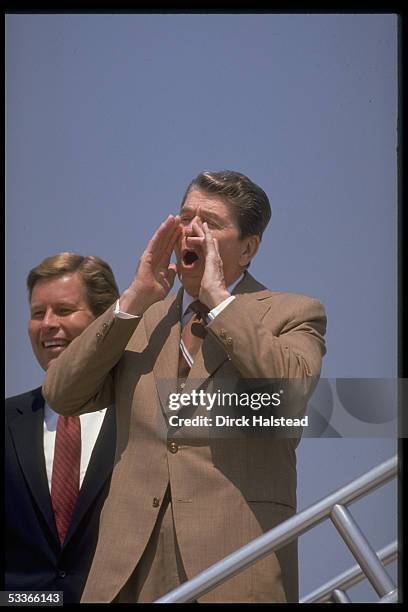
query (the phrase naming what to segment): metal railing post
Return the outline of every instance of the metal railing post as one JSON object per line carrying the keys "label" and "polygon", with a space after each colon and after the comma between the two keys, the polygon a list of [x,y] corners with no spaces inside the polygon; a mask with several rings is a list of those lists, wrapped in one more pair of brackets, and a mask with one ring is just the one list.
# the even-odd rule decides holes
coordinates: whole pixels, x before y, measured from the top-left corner
{"label": "metal railing post", "polygon": [[350,513],[344,506],[337,504],[333,508],[331,514],[331,518],[338,531],[369,580],[380,597],[381,597],[391,592],[396,588],[388,575],[381,562]]}
{"label": "metal railing post", "polygon": [[396,588],[395,590],[381,598],[381,599],[377,602],[381,604],[386,603],[386,604],[391,603],[398,603],[398,591]]}
{"label": "metal railing post", "polygon": [[[332,594],[335,589],[347,590],[360,582],[366,577],[360,565],[356,564],[318,588],[311,592],[300,600],[300,603],[322,603],[329,600]],[[384,565],[388,564],[397,559],[398,553],[397,542],[395,541],[376,553],[378,557]]]}
{"label": "metal railing post", "polygon": [[348,595],[343,590],[339,589],[335,589],[332,594],[333,600],[337,603],[352,603]]}

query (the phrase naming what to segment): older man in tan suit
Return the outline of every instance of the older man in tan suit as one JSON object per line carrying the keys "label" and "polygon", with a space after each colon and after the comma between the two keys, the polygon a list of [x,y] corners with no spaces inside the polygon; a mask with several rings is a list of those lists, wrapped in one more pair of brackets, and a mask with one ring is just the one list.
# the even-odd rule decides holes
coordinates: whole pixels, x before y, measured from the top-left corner
{"label": "older man in tan suit", "polygon": [[[47,372],[43,390],[48,403],[61,414],[72,415],[96,410],[114,402],[117,410],[117,448],[110,492],[102,513],[97,549],[82,602],[151,602],[295,513],[296,505],[296,436],[257,436],[240,426],[235,433],[223,434],[212,422],[202,420],[196,428],[181,418],[210,417],[209,405],[191,402],[175,413],[169,400],[182,392],[192,398],[195,390],[220,398],[220,390],[249,389],[255,381],[298,381],[295,414],[302,416],[319,375],[324,352],[325,314],[321,303],[310,297],[267,290],[246,271],[257,250],[271,213],[268,198],[262,189],[239,172],[226,171],[213,173],[204,172],[191,182],[182,201],[180,215],[168,217],[151,239],[140,260],[134,279],[117,302],[76,338]],[[297,600],[297,550],[295,542],[263,559],[200,598],[199,602],[281,602]],[[177,272],[183,286],[176,296],[169,294]],[[224,414],[219,401],[213,413]],[[240,407],[236,405],[227,413],[237,415]],[[169,262],[174,249],[178,265]],[[174,427],[174,414],[180,420]]]}

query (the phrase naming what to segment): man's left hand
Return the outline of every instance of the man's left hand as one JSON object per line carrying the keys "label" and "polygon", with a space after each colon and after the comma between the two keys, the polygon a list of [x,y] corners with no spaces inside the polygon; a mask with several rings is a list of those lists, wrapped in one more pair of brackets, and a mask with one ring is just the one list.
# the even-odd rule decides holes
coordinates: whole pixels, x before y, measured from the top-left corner
{"label": "man's left hand", "polygon": [[201,283],[198,299],[211,310],[231,295],[227,290],[224,277],[223,264],[219,252],[217,240],[212,234],[205,221],[202,226],[197,223],[192,224],[195,236],[187,238],[187,246],[194,248],[197,244],[202,248],[205,259],[205,267]]}

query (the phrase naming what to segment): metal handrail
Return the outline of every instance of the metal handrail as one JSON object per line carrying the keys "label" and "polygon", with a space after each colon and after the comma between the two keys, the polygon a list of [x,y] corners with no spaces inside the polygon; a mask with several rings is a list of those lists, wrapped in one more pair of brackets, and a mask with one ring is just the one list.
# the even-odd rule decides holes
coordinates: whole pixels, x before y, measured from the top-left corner
{"label": "metal handrail", "polygon": [[214,564],[191,579],[158,599],[154,603],[168,603],[187,602],[205,594],[220,584],[299,536],[330,516],[332,509],[336,504],[347,505],[359,499],[368,493],[392,479],[397,475],[398,464],[397,455],[376,467],[275,527]]}
{"label": "metal handrail", "polygon": [[[359,564],[355,565],[341,573],[336,577],[310,593],[306,596],[300,599],[299,603],[323,603],[329,601],[334,590],[340,590],[345,591],[359,583],[366,577]],[[397,559],[398,553],[397,542],[395,541],[376,553],[381,562],[386,565]]]}
{"label": "metal handrail", "polygon": [[385,603],[389,604],[390,603],[398,603],[398,590],[396,589],[391,592],[383,597],[377,602],[380,604]]}

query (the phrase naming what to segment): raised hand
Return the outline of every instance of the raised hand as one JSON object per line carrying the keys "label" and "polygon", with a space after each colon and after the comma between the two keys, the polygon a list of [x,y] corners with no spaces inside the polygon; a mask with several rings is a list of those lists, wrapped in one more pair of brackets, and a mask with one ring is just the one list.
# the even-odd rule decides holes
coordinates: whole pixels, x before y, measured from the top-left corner
{"label": "raised hand", "polygon": [[176,274],[176,265],[169,262],[175,245],[182,232],[179,216],[168,215],[170,216],[162,223],[149,242],[140,259],[133,281],[129,287],[122,295],[120,299],[120,309],[128,313],[139,315],[144,313],[153,303],[164,299],[172,288]]}
{"label": "raised hand", "polygon": [[223,263],[219,253],[218,244],[217,239],[213,237],[212,233],[205,221],[202,225],[193,221],[192,228],[195,235],[188,237],[186,243],[188,247],[193,248],[198,245],[202,248],[205,258],[205,267],[201,283],[199,295],[199,300],[211,309],[219,304],[231,295],[227,290],[224,276]]}

